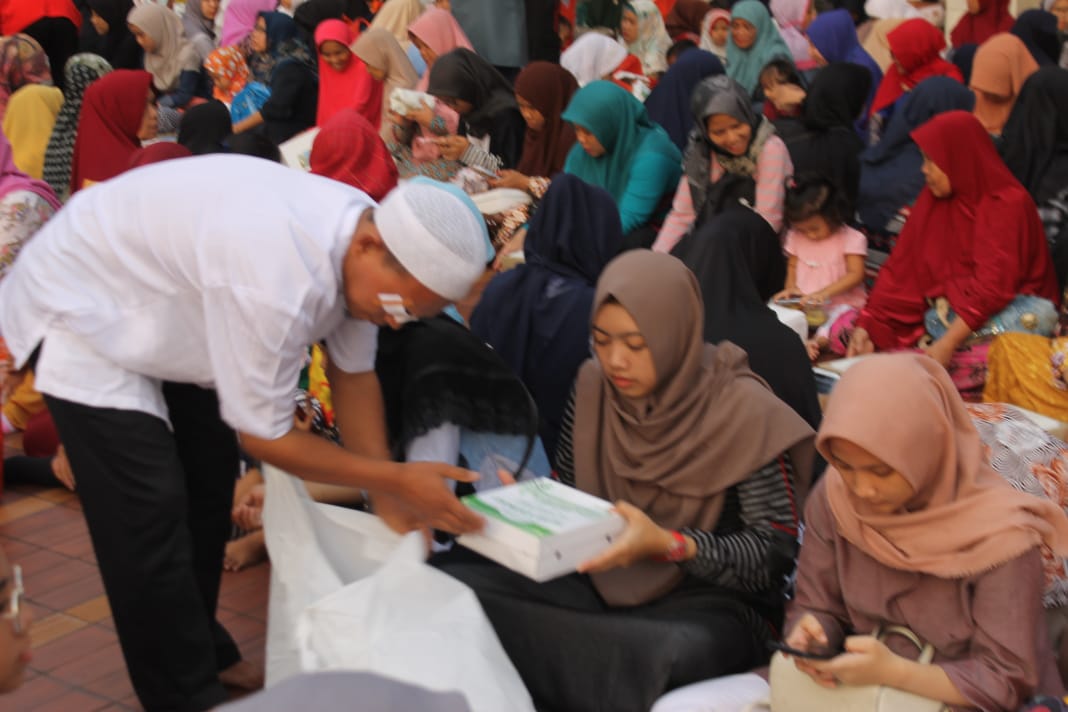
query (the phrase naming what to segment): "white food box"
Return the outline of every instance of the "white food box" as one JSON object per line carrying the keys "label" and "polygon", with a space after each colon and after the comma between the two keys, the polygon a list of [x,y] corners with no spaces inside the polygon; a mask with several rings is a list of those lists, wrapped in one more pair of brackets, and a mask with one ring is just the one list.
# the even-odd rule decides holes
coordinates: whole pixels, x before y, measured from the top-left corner
{"label": "white food box", "polygon": [[546,581],[575,571],[578,565],[604,551],[625,528],[624,519],[612,511],[613,504],[548,478],[538,478],[462,497],[464,504],[485,518],[486,524],[481,533],[460,535],[458,543],[538,582]]}

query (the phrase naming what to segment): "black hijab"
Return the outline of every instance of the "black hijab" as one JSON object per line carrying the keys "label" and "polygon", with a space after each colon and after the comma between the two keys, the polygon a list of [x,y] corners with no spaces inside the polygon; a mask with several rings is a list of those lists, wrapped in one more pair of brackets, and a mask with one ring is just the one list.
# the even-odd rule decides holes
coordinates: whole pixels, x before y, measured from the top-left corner
{"label": "black hijab", "polygon": [[115,69],[143,69],[143,53],[127,24],[127,17],[133,6],[133,0],[88,0],[89,7],[108,23],[108,33],[98,37],[92,52],[106,58]]}
{"label": "black hijab", "polygon": [[1031,9],[1019,14],[1010,32],[1023,41],[1039,66],[1058,66],[1061,50],[1061,41],[1058,32],[1058,24],[1056,16],[1049,12],[1039,9]]}
{"label": "black hijab", "polygon": [[437,58],[430,70],[428,94],[460,99],[472,103],[473,109],[463,117],[473,135],[480,138],[490,132],[494,118],[499,113],[510,109],[519,112],[512,86],[494,67],[474,52],[465,48],[457,48]]}
{"label": "black hijab", "polygon": [[177,142],[187,148],[195,155],[227,152],[223,142],[232,133],[231,113],[221,101],[213,100],[196,106],[186,111],[181,119]]}
{"label": "black hijab", "polygon": [[294,11],[293,18],[299,27],[306,42],[310,45],[314,45],[313,37],[316,29],[321,22],[328,19],[340,19],[350,21],[365,20],[369,23],[374,17],[366,0],[309,0],[302,4]]}
{"label": "black hijab", "polygon": [[1042,203],[1068,187],[1068,72],[1058,67],[1043,67],[1033,74],[1024,82],[1002,134],[1002,153],[1010,170],[1031,194],[1036,203]]}
{"label": "black hijab", "polygon": [[871,73],[864,67],[850,63],[833,63],[820,70],[811,84],[799,119],[783,119],[775,122],[778,135],[783,139],[790,153],[795,175],[806,173],[818,174],[830,180],[842,191],[849,201],[849,214],[853,214],[856,204],[860,178],[859,154],[866,148],[854,129],[855,121],[865,106],[871,85]]}
{"label": "black hijab", "polygon": [[766,302],[784,286],[786,274],[786,260],[777,234],[759,214],[742,207],[733,207],[711,219],[694,233],[683,238],[672,252],[694,272],[700,284],[705,306],[704,340],[712,344],[728,340],[748,352],[750,368],[767,382],[776,395],[795,410],[813,429],[818,429],[821,413],[811,364],[804,344],[795,332],[782,324]]}

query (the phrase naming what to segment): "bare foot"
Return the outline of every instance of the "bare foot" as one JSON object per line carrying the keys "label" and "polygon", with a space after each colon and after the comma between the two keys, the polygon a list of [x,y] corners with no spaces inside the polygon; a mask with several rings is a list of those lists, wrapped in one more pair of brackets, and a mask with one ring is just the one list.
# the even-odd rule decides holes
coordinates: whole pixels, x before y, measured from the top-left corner
{"label": "bare foot", "polygon": [[267,552],[263,530],[261,529],[238,539],[227,543],[224,558],[224,571],[236,572],[261,563],[267,559]]}
{"label": "bare foot", "polygon": [[219,672],[218,678],[223,685],[244,690],[258,690],[264,687],[265,674],[263,668],[243,660]]}

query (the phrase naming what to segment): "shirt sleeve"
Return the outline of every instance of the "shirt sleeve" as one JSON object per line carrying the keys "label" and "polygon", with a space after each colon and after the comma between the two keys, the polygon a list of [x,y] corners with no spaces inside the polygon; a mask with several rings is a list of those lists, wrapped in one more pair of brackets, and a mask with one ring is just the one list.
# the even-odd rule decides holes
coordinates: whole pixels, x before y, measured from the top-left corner
{"label": "shirt sleeve", "polygon": [[783,250],[785,254],[792,256],[797,256],[797,233],[793,230],[788,230],[783,245]]}
{"label": "shirt sleeve", "polygon": [[758,161],[756,176],[755,201],[755,210],[777,231],[781,230],[783,223],[783,207],[785,195],[785,180],[793,171],[793,165],[788,151],[783,141],[776,136],[772,136],[765,143]]}
{"label": "shirt sleeve", "polygon": [[844,225],[845,236],[844,245],[844,254],[866,256],[868,247],[867,239],[865,235],[859,231]]}
{"label": "shirt sleeve", "polygon": [[271,93],[268,99],[261,108],[260,112],[264,119],[274,121],[282,121],[290,119],[298,113],[296,105],[300,96],[302,84],[306,80],[303,74],[306,70],[296,61],[285,61],[276,68],[270,84]]}
{"label": "shirt sleeve", "polygon": [[679,182],[674,197],[671,209],[663,224],[652,249],[657,252],[670,253],[691,228],[696,218],[696,212],[692,200],[687,177],[684,175]]}
{"label": "shirt sleeve", "polygon": [[173,108],[183,108],[191,101],[198,91],[202,77],[201,72],[197,70],[182,70],[179,76],[178,85],[175,91],[164,96],[158,101],[161,105]]}
{"label": "shirt sleeve", "polygon": [[936,662],[944,671],[963,696],[979,709],[1016,709],[1037,691],[1040,679],[1039,673],[1051,651],[1041,628],[1046,625],[1044,610],[1041,604],[1044,581],[1040,553],[1035,549],[992,570],[974,582],[972,597],[972,616],[975,626],[967,658],[959,661]]}
{"label": "shirt sleeve", "polygon": [[631,166],[627,185],[619,202],[619,206],[623,231],[624,235],[649,222],[665,194],[680,176],[681,166],[675,161],[657,152],[646,151],[636,157]]}
{"label": "shirt sleeve", "polygon": [[352,318],[348,318],[332,333],[326,337],[327,350],[331,360],[338,368],[347,373],[364,373],[374,370],[377,351],[377,339],[379,327],[369,322]]}
{"label": "shirt sleeve", "polygon": [[734,488],[740,509],[741,529],[730,533],[684,529],[685,533],[694,539],[697,546],[697,556],[682,565],[693,575],[733,589],[757,593],[771,590],[777,585],[783,585],[793,568],[797,550],[798,514],[795,502],[793,466],[788,455],[783,454],[755,472]]}

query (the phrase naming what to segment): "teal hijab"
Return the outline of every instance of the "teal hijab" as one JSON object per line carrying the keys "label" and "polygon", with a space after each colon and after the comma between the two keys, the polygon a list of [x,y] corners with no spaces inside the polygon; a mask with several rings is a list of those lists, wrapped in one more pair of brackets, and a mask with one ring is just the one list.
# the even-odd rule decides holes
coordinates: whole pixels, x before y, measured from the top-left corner
{"label": "teal hijab", "polygon": [[772,60],[778,58],[792,61],[792,55],[764,4],[758,0],[742,0],[732,7],[731,19],[744,19],[756,28],[756,37],[753,45],[747,50],[742,50],[735,45],[732,34],[728,36],[727,59],[727,75],[736,81],[752,94],[759,85],[759,76],[763,68]]}
{"label": "teal hijab", "polygon": [[578,142],[574,145],[567,156],[564,171],[594,185],[604,188],[619,202],[625,192],[630,176],[630,166],[640,154],[649,152],[670,156],[681,162],[681,154],[664,129],[652,121],[646,112],[645,106],[624,89],[612,82],[601,80],[590,83],[575,93],[562,115],[563,119],[592,133],[607,152],[598,158],[591,157]]}

